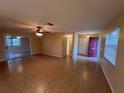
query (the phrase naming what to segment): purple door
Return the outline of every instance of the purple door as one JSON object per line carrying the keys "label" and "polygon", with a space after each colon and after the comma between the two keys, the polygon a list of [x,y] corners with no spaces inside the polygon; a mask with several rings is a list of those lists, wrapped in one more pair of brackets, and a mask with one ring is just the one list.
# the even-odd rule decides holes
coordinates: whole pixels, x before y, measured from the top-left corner
{"label": "purple door", "polygon": [[96,57],[97,56],[97,52],[98,42],[98,37],[90,37],[89,40],[88,55],[90,57]]}

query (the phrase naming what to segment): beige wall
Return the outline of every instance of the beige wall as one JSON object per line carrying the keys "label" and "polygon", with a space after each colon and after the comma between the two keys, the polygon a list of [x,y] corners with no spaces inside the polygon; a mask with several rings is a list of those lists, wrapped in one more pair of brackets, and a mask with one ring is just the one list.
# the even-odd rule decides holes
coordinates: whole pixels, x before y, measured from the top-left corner
{"label": "beige wall", "polygon": [[67,53],[71,56],[72,56],[73,48],[73,34],[71,34],[68,40],[69,42],[69,53]]}
{"label": "beige wall", "polygon": [[72,56],[72,48],[73,38],[73,34],[69,34],[71,35],[65,35],[63,38],[63,44],[62,42],[63,46],[62,44],[63,48],[63,56]]}
{"label": "beige wall", "polygon": [[[67,55],[67,36],[66,35],[68,34],[64,33],[52,33],[50,34],[44,35],[41,39],[41,44],[40,42],[41,46],[40,44],[41,48],[40,46],[41,51],[41,55],[42,54],[58,57],[63,57]],[[72,36],[70,37],[69,38],[69,55],[72,55],[72,38],[73,34],[72,33],[70,34],[68,33],[69,36]]]}
{"label": "beige wall", "polygon": [[63,48],[62,50],[63,46],[62,47],[63,39],[63,34],[61,33],[50,33],[52,34],[44,35],[41,39],[41,49],[40,47],[41,51],[41,54],[50,55],[50,56],[63,57],[64,53],[63,52]]}
{"label": "beige wall", "polygon": [[79,37],[79,39],[78,44],[79,42],[78,47],[78,54],[81,54],[87,56],[88,54],[88,50],[89,42],[89,38],[85,37]]}
{"label": "beige wall", "polygon": [[[121,28],[120,34],[119,43],[118,49],[117,56],[116,66],[114,66],[105,60],[102,60],[100,63],[101,66],[107,78],[107,79],[109,82],[113,91],[113,93],[124,93],[124,82],[123,84],[124,80],[124,12],[114,20],[113,21],[107,28],[106,31],[108,32],[113,31],[113,30],[115,26],[115,25],[119,24]],[[105,35],[103,35],[102,40],[102,44],[101,53],[103,54],[101,54],[103,58],[104,51],[105,37]]]}
{"label": "beige wall", "polygon": [[67,52],[67,38],[65,37],[63,37],[62,42],[62,55],[63,57],[66,56]]}
{"label": "beige wall", "polygon": [[40,53],[40,38],[36,36],[34,35],[36,34],[34,34],[30,36],[30,40],[31,48],[31,55],[41,54]]}

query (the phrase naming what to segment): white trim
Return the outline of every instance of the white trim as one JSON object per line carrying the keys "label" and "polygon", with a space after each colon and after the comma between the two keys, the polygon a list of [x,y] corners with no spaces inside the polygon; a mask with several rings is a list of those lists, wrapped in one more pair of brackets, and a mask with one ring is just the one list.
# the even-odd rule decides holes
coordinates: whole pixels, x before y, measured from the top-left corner
{"label": "white trim", "polygon": [[39,53],[42,55],[50,56],[54,57],[63,58],[65,56],[56,55],[43,53]]}
{"label": "white trim", "polygon": [[101,48],[101,35],[99,35],[98,38],[98,43],[97,50],[97,54],[98,62],[100,60]]}
{"label": "white trim", "polygon": [[110,82],[109,83],[109,79],[108,79],[106,74],[101,64],[99,63],[102,70],[104,74],[109,85],[112,91],[112,93],[115,93]]}

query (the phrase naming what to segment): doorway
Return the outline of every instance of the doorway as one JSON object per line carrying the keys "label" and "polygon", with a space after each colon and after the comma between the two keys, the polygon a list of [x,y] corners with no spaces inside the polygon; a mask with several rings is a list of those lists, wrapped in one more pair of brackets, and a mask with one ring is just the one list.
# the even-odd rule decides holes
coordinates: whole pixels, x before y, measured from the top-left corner
{"label": "doorway", "polygon": [[78,42],[78,57],[81,58],[85,59],[98,60],[100,55],[100,52],[99,54],[100,51],[100,47],[101,43],[100,39],[101,41],[101,37],[97,36],[83,36],[79,35]]}
{"label": "doorway", "polygon": [[15,36],[6,35],[8,36],[5,36],[5,40],[6,52],[6,59],[9,60],[22,57],[29,56],[30,54],[30,41],[29,37],[25,37]]}

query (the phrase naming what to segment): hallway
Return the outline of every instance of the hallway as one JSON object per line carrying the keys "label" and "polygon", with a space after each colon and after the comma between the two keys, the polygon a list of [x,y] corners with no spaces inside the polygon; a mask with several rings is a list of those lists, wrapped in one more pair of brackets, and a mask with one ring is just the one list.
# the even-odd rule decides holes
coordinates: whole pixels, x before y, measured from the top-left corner
{"label": "hallway", "polygon": [[95,62],[93,62],[83,61],[82,59],[75,61],[69,58],[59,58],[47,56],[39,55],[38,56],[34,56],[28,57],[22,59],[18,59],[8,62],[1,62],[0,65],[0,93],[112,93],[104,75],[99,64]]}

